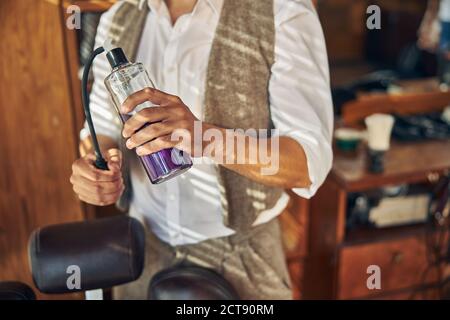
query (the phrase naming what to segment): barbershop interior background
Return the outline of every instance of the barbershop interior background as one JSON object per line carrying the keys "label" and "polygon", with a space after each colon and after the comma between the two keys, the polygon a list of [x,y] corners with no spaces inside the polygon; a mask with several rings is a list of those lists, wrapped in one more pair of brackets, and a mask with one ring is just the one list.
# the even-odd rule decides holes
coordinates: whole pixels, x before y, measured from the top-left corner
{"label": "barbershop interior background", "polygon": [[[333,168],[313,199],[307,200],[292,193],[287,212],[280,217],[284,246],[295,299],[448,299],[450,295],[449,203],[450,133],[450,92],[448,88],[449,62],[437,52],[430,52],[417,47],[418,35],[427,5],[426,0],[318,0],[316,4],[327,42],[335,120]],[[69,181],[72,163],[78,156],[79,132],[84,122],[81,94],[80,70],[93,48],[93,39],[100,14],[108,9],[115,1],[69,0],[2,0],[0,4],[0,58],[0,230],[0,281],[20,281],[30,285],[41,299],[84,299],[83,293],[45,294],[36,289],[29,267],[28,242],[33,231],[40,227],[67,222],[99,219],[122,214],[113,206],[97,207],[85,204],[76,197]],[[373,122],[394,119],[389,146],[380,151],[371,149],[369,145],[380,128],[370,127]],[[82,30],[66,28],[67,7],[77,4],[82,12]],[[381,10],[381,29],[367,27],[368,5],[377,5]],[[369,277],[381,270],[380,283]],[[387,118],[368,117],[378,114],[391,115]]]}

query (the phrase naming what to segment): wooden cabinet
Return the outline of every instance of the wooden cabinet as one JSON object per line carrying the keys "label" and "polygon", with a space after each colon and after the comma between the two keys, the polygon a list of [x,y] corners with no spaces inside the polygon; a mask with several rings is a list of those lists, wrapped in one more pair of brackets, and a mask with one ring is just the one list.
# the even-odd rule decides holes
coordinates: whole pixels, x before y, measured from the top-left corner
{"label": "wooden cabinet", "polygon": [[439,269],[433,266],[430,266],[425,237],[425,229],[422,233],[397,240],[390,240],[364,244],[348,245],[344,245],[338,252],[337,278],[339,285],[337,295],[337,299],[347,299],[357,297],[368,297],[373,295],[374,291],[368,289],[365,279],[369,277],[367,270],[368,266],[375,265],[379,267],[381,271],[381,289],[386,292],[419,287],[429,284],[437,283],[438,277]]}
{"label": "wooden cabinet", "polygon": [[[441,177],[450,174],[450,139],[415,142],[391,142],[391,147],[384,156],[384,173],[374,174],[368,172],[367,145],[361,144],[355,152],[343,152],[334,148],[333,167],[324,184],[309,203],[308,254],[304,268],[303,297],[313,299],[353,299],[357,298],[378,299],[414,299],[440,297],[449,275],[449,264],[442,258],[446,252],[436,252],[437,248],[445,250],[446,245],[437,245],[437,235],[442,236],[440,244],[448,244],[449,231],[441,232],[428,223],[424,223],[407,226],[380,228],[363,227],[354,229],[347,228],[347,219],[349,212],[349,195],[356,193],[367,193],[380,188],[405,184],[418,184],[431,186]],[[450,100],[449,92],[440,91],[435,79],[400,82],[398,84],[402,89],[402,94],[393,95],[380,93],[374,94],[360,93],[355,101],[344,106],[340,125],[361,128],[364,117],[379,112],[383,113],[412,114],[434,112],[443,110]],[[366,283],[369,276],[366,269],[371,265],[379,266],[381,270],[381,289],[368,290]]]}
{"label": "wooden cabinet", "polygon": [[[433,247],[430,243],[436,236],[435,231],[426,224],[385,228],[363,228],[351,231],[346,228],[347,199],[350,192],[364,192],[374,188],[405,183],[418,183],[436,179],[439,175],[448,174],[450,167],[450,141],[429,141],[418,143],[393,144],[385,158],[385,172],[379,175],[367,173],[365,148],[361,148],[354,154],[336,152],[332,171],[324,184],[310,203],[309,222],[309,249],[305,267],[303,293],[305,298],[316,299],[366,299],[422,298],[437,296],[439,292],[439,287],[443,282],[442,272],[446,266],[444,261],[436,262],[432,254]],[[381,289],[368,289],[366,283],[370,275],[367,268],[372,265],[379,266],[381,271]]]}
{"label": "wooden cabinet", "polygon": [[371,299],[384,300],[439,300],[441,297],[441,292],[439,288],[433,287],[426,288],[412,289],[403,290],[390,294],[379,296],[375,296]]}

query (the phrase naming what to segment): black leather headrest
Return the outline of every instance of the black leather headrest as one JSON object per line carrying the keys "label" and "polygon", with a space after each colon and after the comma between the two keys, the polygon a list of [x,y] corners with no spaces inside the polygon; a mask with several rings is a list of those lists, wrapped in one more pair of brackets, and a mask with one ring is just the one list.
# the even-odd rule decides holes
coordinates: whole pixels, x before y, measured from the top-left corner
{"label": "black leather headrest", "polygon": [[4,281],[0,283],[0,300],[35,300],[36,298],[35,294],[31,288],[27,285],[23,283],[19,282],[11,281]]}
{"label": "black leather headrest", "polygon": [[33,278],[37,288],[43,293],[63,293],[106,288],[136,280],[142,273],[144,261],[145,234],[143,226],[138,220],[124,215],[110,218],[48,226],[37,230],[32,234],[29,244],[29,256]]}
{"label": "black leather headrest", "polygon": [[229,282],[219,274],[212,270],[196,266],[189,266],[179,265],[168,269],[163,270],[154,275],[149,285],[148,296],[149,300],[238,300],[239,296]]}

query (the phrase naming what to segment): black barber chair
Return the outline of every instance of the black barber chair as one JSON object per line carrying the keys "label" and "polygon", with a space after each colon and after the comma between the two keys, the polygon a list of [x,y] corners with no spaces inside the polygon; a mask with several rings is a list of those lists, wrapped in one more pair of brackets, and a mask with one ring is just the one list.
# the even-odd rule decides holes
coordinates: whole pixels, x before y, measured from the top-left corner
{"label": "black barber chair", "polygon": [[[144,262],[144,252],[145,234],[143,226],[135,219],[126,216],[49,226],[37,230],[32,234],[29,244],[29,252],[32,274],[36,287],[43,293],[67,293],[81,291],[86,291],[86,299],[100,299],[102,296],[98,289],[106,288],[134,281],[141,275]],[[150,282],[149,291],[149,299],[156,300],[234,300],[239,298],[232,286],[220,275],[211,270],[192,265],[179,264],[171,268],[165,269],[156,274]],[[79,287],[74,287],[77,283],[71,282],[79,271]]]}
{"label": "black barber chair", "polygon": [[32,234],[29,244],[29,255],[33,279],[37,288],[44,293],[68,293],[80,291],[87,291],[85,297],[97,299],[102,297],[101,292],[92,290],[107,288],[136,280],[142,273],[144,262],[145,233],[142,224],[135,219],[127,216],[119,216],[110,218],[48,226],[37,230]]}
{"label": "black barber chair", "polygon": [[231,285],[219,274],[209,269],[197,266],[180,264],[171,268],[163,270],[156,274],[151,280],[148,291],[148,296],[150,300],[239,300],[239,296]]}

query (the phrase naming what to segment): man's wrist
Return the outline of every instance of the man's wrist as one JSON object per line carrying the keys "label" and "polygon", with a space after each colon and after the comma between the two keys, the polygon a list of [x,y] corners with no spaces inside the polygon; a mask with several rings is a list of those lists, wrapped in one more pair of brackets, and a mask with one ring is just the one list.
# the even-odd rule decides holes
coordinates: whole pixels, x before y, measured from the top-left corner
{"label": "man's wrist", "polygon": [[211,123],[202,122],[202,138],[201,136],[202,143],[201,148],[202,156],[208,157],[215,161],[219,163],[224,163],[227,161],[234,160],[235,139],[233,137],[233,141],[227,141],[227,129],[210,124]]}

